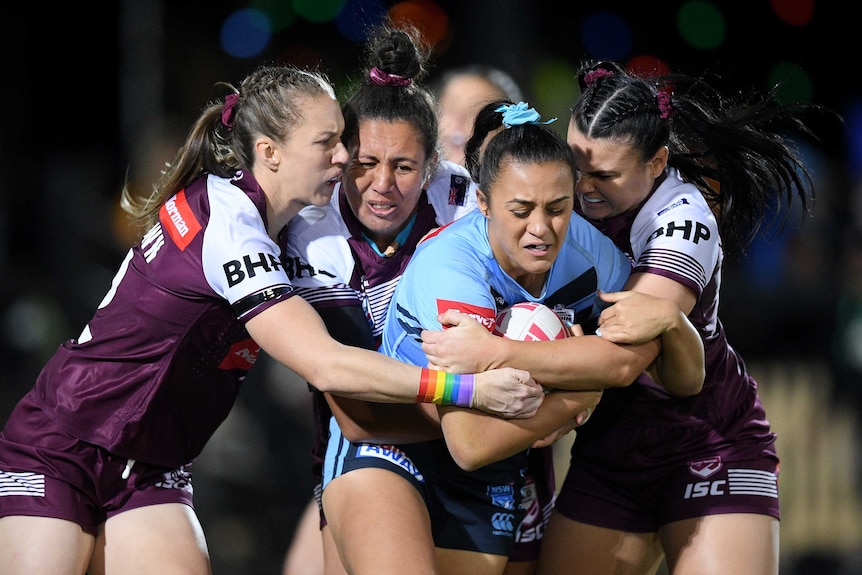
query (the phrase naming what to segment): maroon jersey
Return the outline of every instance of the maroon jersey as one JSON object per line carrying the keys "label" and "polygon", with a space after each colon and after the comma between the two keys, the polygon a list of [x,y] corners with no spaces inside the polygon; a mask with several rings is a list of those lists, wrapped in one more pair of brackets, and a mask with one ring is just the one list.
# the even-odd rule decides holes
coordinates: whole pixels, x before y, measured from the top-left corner
{"label": "maroon jersey", "polygon": [[268,307],[293,295],[277,244],[267,236],[265,196],[250,172],[238,172],[232,179],[205,175],[167,201],[159,212],[159,221],[126,256],[106,296],[79,337],[63,343],[41,372],[30,396],[64,432],[124,457],[174,468],[194,459],[231,410],[241,384],[260,351],[245,329],[245,322]]}

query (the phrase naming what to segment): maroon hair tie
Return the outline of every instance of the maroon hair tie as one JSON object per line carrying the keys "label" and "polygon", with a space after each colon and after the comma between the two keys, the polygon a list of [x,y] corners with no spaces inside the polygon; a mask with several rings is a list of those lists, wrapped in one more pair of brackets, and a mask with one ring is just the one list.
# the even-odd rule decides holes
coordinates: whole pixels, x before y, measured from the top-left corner
{"label": "maroon hair tie", "polygon": [[221,115],[221,122],[230,132],[232,129],[234,124],[235,112],[235,107],[237,102],[240,97],[240,93],[231,93],[226,96]]}
{"label": "maroon hair tie", "polygon": [[402,87],[409,86],[413,79],[393,74],[389,74],[375,66],[370,70],[369,75],[370,78],[375,84],[383,86],[395,86]]}
{"label": "maroon hair tie", "polygon": [[661,119],[667,119],[673,116],[673,109],[671,103],[671,99],[670,95],[663,91],[659,91],[656,96]]}
{"label": "maroon hair tie", "polygon": [[601,68],[597,68],[588,72],[584,76],[584,83],[586,87],[590,87],[597,79],[604,77],[610,77],[614,75],[612,71]]}

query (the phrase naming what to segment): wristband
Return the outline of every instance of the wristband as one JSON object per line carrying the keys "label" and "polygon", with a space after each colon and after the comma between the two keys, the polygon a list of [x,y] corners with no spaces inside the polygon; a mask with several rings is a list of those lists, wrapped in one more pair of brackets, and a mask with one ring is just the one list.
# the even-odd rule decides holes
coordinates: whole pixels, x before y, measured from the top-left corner
{"label": "wristband", "polygon": [[422,368],[421,372],[419,389],[416,400],[419,403],[432,403],[440,405],[453,405],[463,407],[471,407],[474,388],[474,374],[463,375],[453,374],[442,371]]}

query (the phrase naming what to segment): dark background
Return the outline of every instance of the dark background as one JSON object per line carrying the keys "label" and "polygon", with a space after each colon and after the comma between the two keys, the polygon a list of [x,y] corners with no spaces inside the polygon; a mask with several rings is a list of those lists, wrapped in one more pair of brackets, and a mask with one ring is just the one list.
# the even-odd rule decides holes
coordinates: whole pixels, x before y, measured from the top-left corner
{"label": "dark background", "polygon": [[[220,47],[219,33],[227,16],[254,3],[237,1],[155,2],[125,0],[107,5],[18,3],[5,9],[0,45],[0,152],[6,167],[0,186],[0,421],[31,384],[43,362],[63,339],[76,336],[104,294],[128,246],[134,241],[117,206],[124,180],[144,191],[172,155],[219,80],[237,82],[256,65],[273,60],[320,66],[342,90],[360,63],[360,45],[343,37],[331,21],[316,23],[298,18],[289,28],[274,33],[264,50],[248,59],[229,56]],[[451,66],[479,62],[508,69],[545,117],[567,118],[574,67],[590,53],[588,18],[601,9],[629,24],[631,48],[620,59],[650,53],[678,71],[707,75],[731,91],[770,88],[769,74],[778,62],[792,62],[809,73],[811,101],[831,107],[846,117],[846,125],[818,120],[821,144],[801,143],[819,184],[816,214],[802,225],[795,218],[782,233],[760,240],[726,265],[722,315],[732,342],[750,360],[809,359],[829,364],[836,396],[854,405],[862,395],[862,371],[840,342],[862,343],[852,332],[853,309],[861,318],[862,251],[860,247],[858,110],[862,93],[857,67],[860,53],[852,19],[836,2],[814,2],[814,15],[806,25],[792,26],[777,18],[770,2],[720,3],[727,33],[718,47],[707,49],[692,47],[680,34],[675,20],[685,2],[605,2],[594,5],[578,2],[468,0],[436,3],[449,20],[445,36],[437,46],[430,78]],[[216,573],[277,573],[297,517],[312,491],[308,471],[309,405],[302,383],[278,392],[278,384],[292,375],[264,360],[244,389],[237,409],[195,467],[196,503],[210,542]]]}

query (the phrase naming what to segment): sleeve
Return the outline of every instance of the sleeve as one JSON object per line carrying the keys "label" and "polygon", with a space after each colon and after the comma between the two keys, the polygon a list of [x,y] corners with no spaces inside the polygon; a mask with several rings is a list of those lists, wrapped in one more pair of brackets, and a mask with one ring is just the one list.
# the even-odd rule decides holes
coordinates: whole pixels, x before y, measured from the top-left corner
{"label": "sleeve", "polygon": [[239,319],[245,321],[277,302],[294,295],[293,289],[283,265],[278,245],[267,235],[261,216],[252,202],[245,195],[231,194],[211,194],[211,215],[204,234],[201,260],[205,277],[214,292],[228,301]]}
{"label": "sleeve", "polygon": [[[427,366],[427,359],[421,348],[421,331],[425,329],[440,330],[442,326],[436,317],[448,309],[456,309],[473,317],[491,329],[496,313],[494,299],[484,278],[483,268],[477,258],[465,250],[459,252],[437,249],[423,249],[414,256],[401,279],[390,304],[381,350],[388,355],[415,365]],[[440,239],[431,242],[430,248]]]}
{"label": "sleeve", "polygon": [[692,188],[694,192],[675,195],[661,206],[645,206],[636,218],[632,232],[632,249],[635,260],[634,271],[641,273],[652,273],[668,277],[691,288],[698,296],[702,293],[720,259],[721,251],[721,242],[715,218],[697,190],[689,185],[684,188]]}
{"label": "sleeve", "polygon": [[297,293],[318,309],[325,307],[360,304],[355,292],[349,285],[355,263],[347,239],[349,234],[335,207],[330,205],[325,207],[310,206],[300,211],[289,226],[285,248],[285,259],[288,276]]}
{"label": "sleeve", "polygon": [[444,225],[456,220],[473,210],[477,207],[476,192],[476,185],[470,178],[469,173],[463,166],[444,160],[439,163],[436,173],[426,191],[429,202],[435,210],[437,225]]}

